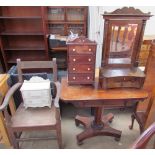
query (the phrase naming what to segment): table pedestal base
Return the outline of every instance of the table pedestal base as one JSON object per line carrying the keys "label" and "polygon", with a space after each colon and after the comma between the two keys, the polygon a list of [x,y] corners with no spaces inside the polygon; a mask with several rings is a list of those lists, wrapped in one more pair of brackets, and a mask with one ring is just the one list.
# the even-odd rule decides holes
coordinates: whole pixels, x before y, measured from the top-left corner
{"label": "table pedestal base", "polygon": [[114,118],[113,114],[109,113],[111,114],[105,115],[107,116],[102,116],[102,122],[100,123],[96,123],[96,120],[95,122],[94,117],[84,117],[77,115],[75,119],[75,122],[76,126],[79,126],[80,124],[84,126],[85,128],[85,130],[81,133],[77,135],[77,142],[80,146],[82,144],[83,140],[87,139],[88,138],[100,135],[105,136],[110,136],[115,137],[115,140],[119,141],[121,137],[121,131],[114,129],[109,126],[109,123],[112,122],[113,118]]}

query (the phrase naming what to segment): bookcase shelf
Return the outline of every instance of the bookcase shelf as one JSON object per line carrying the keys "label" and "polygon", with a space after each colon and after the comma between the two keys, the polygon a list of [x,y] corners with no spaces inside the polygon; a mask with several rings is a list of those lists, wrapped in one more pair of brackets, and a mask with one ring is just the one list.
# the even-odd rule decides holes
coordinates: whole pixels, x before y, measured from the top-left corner
{"label": "bookcase shelf", "polygon": [[2,32],[1,35],[44,35],[44,33],[40,32]]}
{"label": "bookcase shelf", "polygon": [[48,44],[48,40],[47,36],[50,34],[55,34],[59,35],[66,36],[72,31],[73,33],[77,33],[81,35],[87,36],[87,17],[88,7],[82,6],[23,6],[1,6],[0,9],[0,48],[1,54],[4,60],[6,71],[15,63],[17,58],[19,58],[22,60],[51,60],[54,56],[57,60],[58,68],[62,68],[66,69],[67,65],[67,52],[66,47],[62,47],[55,49],[50,49]]}
{"label": "bookcase shelf", "polygon": [[32,6],[3,6],[1,7],[0,8],[0,35],[1,49],[5,64],[6,70],[10,68],[13,63],[16,63],[16,59],[19,58],[22,60],[48,60],[48,49],[46,35],[46,25],[44,17],[44,7]]}
{"label": "bookcase shelf", "polygon": [[23,47],[21,48],[4,48],[5,51],[19,51],[24,50],[24,51],[37,50],[35,51],[41,50],[45,50],[45,48],[41,47],[32,47],[28,48],[30,47],[24,47],[26,48]]}
{"label": "bookcase shelf", "polygon": [[21,17],[9,16],[4,16],[2,17],[1,15],[0,19],[29,19],[27,20],[32,19],[41,19],[41,17],[39,16],[25,16]]}
{"label": "bookcase shelf", "polygon": [[[79,36],[87,36],[87,21],[88,7],[82,6],[66,6],[62,7],[58,6],[49,6],[47,7],[46,16],[46,20],[47,32],[48,34],[52,34],[64,36],[68,36],[70,33],[71,30],[74,33],[78,33]],[[58,68],[62,69],[66,69],[67,67],[67,51],[66,47],[51,48],[50,46],[50,53],[51,57],[56,57],[57,59],[58,64]]]}

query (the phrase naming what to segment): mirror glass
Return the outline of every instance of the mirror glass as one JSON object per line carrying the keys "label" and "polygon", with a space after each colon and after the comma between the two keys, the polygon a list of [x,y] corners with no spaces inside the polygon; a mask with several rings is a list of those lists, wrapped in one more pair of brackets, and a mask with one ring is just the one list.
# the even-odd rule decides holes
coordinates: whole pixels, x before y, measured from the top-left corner
{"label": "mirror glass", "polygon": [[111,28],[110,52],[109,53],[109,61],[108,59],[109,64],[131,64],[131,58],[133,51],[133,47],[137,31],[138,24],[129,24],[118,26],[113,24]]}

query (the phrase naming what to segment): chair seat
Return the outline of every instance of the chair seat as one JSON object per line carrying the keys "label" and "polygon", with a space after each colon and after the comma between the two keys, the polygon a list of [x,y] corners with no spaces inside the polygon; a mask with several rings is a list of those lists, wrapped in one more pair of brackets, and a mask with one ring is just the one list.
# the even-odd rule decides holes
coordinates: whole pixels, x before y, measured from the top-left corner
{"label": "chair seat", "polygon": [[26,109],[23,105],[23,103],[21,103],[17,110],[15,114],[11,119],[12,123],[11,126],[14,128],[24,128],[35,127],[35,128],[39,127],[52,126],[56,124],[55,113],[55,108],[53,105],[51,108],[47,107],[37,108],[28,108]]}

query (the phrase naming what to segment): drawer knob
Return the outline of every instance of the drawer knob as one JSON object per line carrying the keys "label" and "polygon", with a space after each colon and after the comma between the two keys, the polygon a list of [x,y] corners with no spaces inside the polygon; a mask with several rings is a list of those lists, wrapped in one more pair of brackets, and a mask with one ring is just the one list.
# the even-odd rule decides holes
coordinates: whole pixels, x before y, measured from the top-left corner
{"label": "drawer knob", "polygon": [[73,77],[74,80],[77,78]]}
{"label": "drawer knob", "polygon": [[87,79],[89,80],[90,78],[88,75]]}
{"label": "drawer knob", "polygon": [[75,62],[76,60],[74,57],[73,61]]}
{"label": "drawer knob", "polygon": [[75,49],[72,50],[75,51]]}
{"label": "drawer knob", "polygon": [[89,51],[91,51],[91,48],[89,48]]}
{"label": "drawer knob", "polygon": [[73,68],[74,71],[77,69]]}
{"label": "drawer knob", "polygon": [[90,68],[88,68],[88,71],[90,71]]}
{"label": "drawer knob", "polygon": [[90,62],[91,60],[89,57],[88,61]]}

